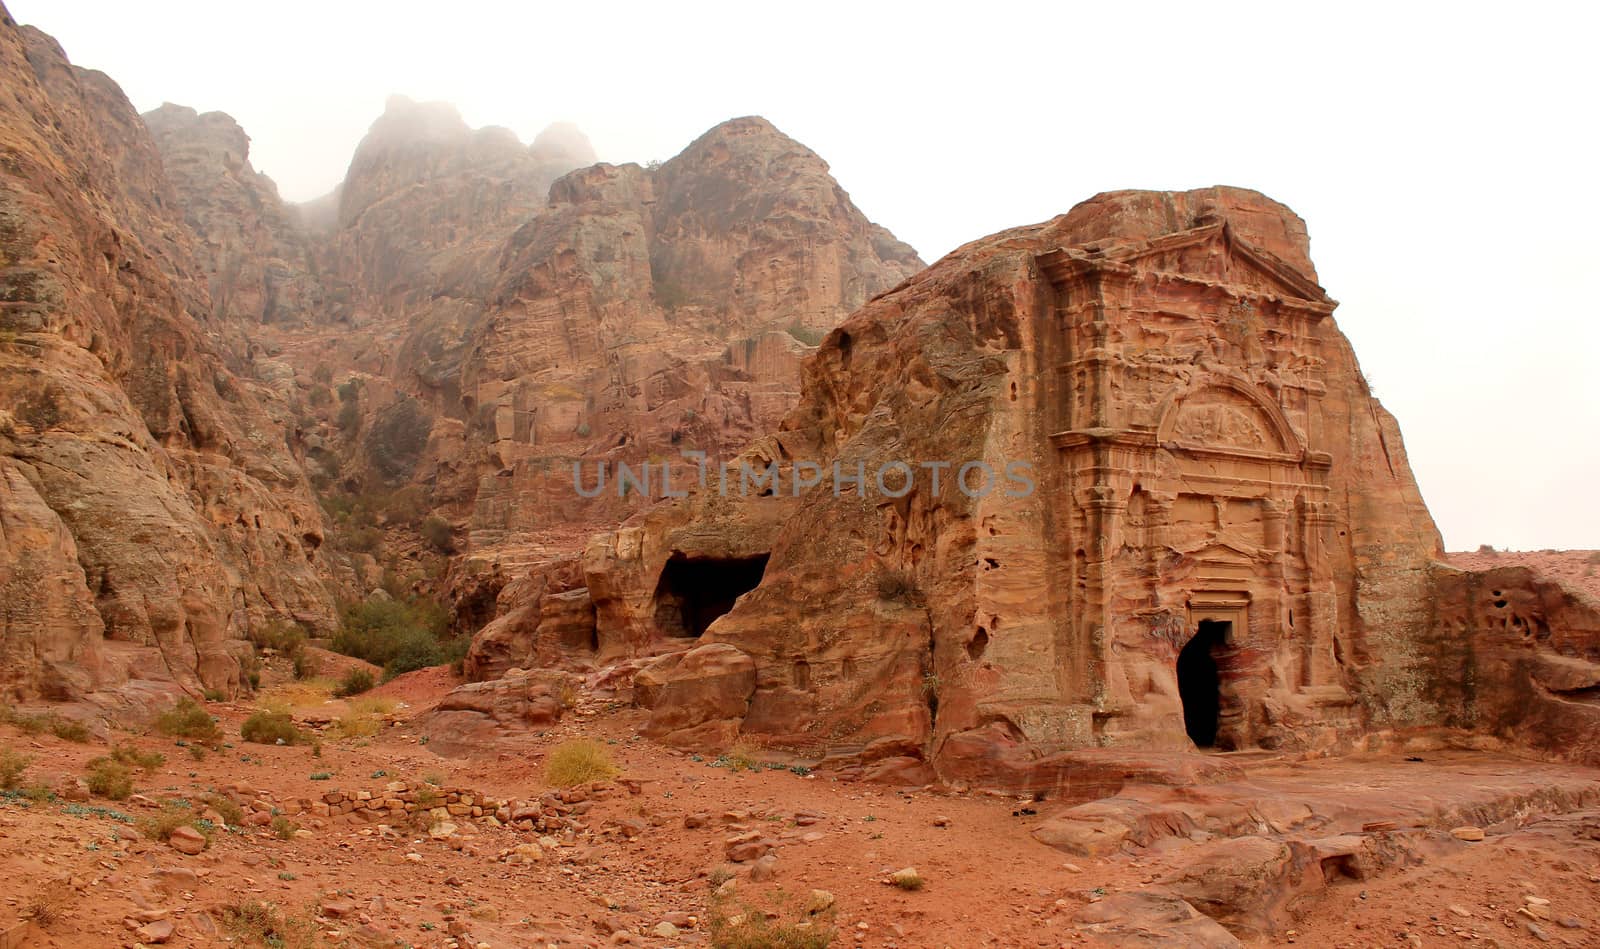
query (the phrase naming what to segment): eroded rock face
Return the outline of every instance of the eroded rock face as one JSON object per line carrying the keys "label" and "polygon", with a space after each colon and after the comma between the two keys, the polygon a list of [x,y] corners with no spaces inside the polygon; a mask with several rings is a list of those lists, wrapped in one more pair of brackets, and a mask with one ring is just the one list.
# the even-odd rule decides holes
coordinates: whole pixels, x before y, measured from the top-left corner
{"label": "eroded rock face", "polygon": [[495,741],[509,737],[523,736],[535,729],[551,726],[560,720],[564,708],[563,691],[573,688],[562,673],[540,670],[528,671],[513,669],[494,681],[467,683],[451,691],[432,709],[417,719],[417,727],[428,736],[430,748],[441,755],[466,756],[481,752]]}
{"label": "eroded rock face", "polygon": [[194,254],[206,273],[214,315],[245,324],[306,320],[324,305],[322,285],[315,275],[312,248],[293,210],[284,205],[272,180],[254,170],[249,161],[249,137],[231,117],[218,111],[201,114],[188,107],[168,103],[141,116],[160,152],[165,173],[179,199],[185,220],[195,234]]}
{"label": "eroded rock face", "polygon": [[[1309,261],[1303,222],[1256,192],[1222,188],[1185,193],[1121,192],[1099,196],[1052,221],[973,242],[854,314],[805,365],[801,404],[745,457],[779,464],[784,498],[697,498],[660,508],[591,544],[585,563],[603,642],[659,638],[660,580],[673,557],[725,556],[732,537],[770,557],[763,578],[703,635],[737,647],[756,663],[757,683],[742,732],[788,746],[825,749],[891,737],[910,739],[941,771],[1031,786],[1051,781],[1037,770],[1056,753],[1083,747],[1327,747],[1368,729],[1439,723],[1432,683],[1441,673],[1417,644],[1428,623],[1429,563],[1439,552],[1438,535],[1415,488],[1395,424],[1370,395]],[[825,483],[788,498],[796,459],[868,474],[863,485]],[[992,490],[964,492],[953,484],[966,462],[987,464]],[[896,460],[916,469],[909,492],[896,472],[879,488],[873,474]],[[927,462],[947,464],[936,494]],[[653,715],[671,714],[671,695],[661,694]],[[972,468],[968,485],[981,488],[983,468]]]}
{"label": "eroded rock face", "polygon": [[1421,646],[1439,667],[1433,698],[1446,712],[1446,725],[1489,732],[1573,762],[1600,765],[1600,602],[1521,565],[1510,565],[1469,572],[1437,564],[1432,620]]}
{"label": "eroded rock face", "polygon": [[595,464],[677,455],[684,447],[725,454],[775,425],[798,398],[799,362],[819,336],[870,296],[895,285],[922,266],[915,253],[857,211],[818,156],[757,117],[724,122],[657,169],[600,164],[570,173],[551,186],[549,207],[510,238],[502,260],[503,279],[462,372],[463,394],[485,457],[471,520],[474,544],[489,550],[548,534],[554,524],[600,528],[638,508],[609,481],[594,499],[575,491],[571,458],[589,459],[584,485],[595,487]]}
{"label": "eroded rock face", "polygon": [[239,685],[238,649],[249,626],[276,618],[326,628],[334,621],[320,513],[281,432],[249,381],[237,377],[202,325],[213,309],[154,143],[119,89],[105,75],[73,67],[49,36],[15,24],[0,10],[0,134],[8,171],[0,182],[0,329],[0,404],[6,408],[0,443],[7,497],[6,572],[19,597],[8,607],[5,652],[43,663],[8,675],[13,689],[64,698],[138,678],[175,678],[186,686],[232,691]]}

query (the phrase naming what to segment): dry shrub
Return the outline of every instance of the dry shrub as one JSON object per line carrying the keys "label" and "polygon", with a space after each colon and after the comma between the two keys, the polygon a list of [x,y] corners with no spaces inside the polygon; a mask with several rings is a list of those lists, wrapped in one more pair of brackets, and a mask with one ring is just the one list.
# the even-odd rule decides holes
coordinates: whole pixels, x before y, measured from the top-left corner
{"label": "dry shrub", "polygon": [[90,792],[98,796],[114,800],[126,800],[132,793],[133,785],[131,768],[108,757],[97,757],[88,763],[89,770],[86,779]]}
{"label": "dry shrub", "polygon": [[728,769],[735,772],[744,771],[758,771],[761,765],[755,756],[756,749],[747,743],[739,742],[734,745],[724,757]]}
{"label": "dry shrub", "polygon": [[708,929],[712,949],[824,949],[835,941],[836,934],[833,909],[811,916],[781,905],[770,918],[768,912],[748,904],[740,904],[736,910],[731,910],[720,900],[713,900]]}
{"label": "dry shrub", "polygon": [[132,767],[136,767],[147,773],[151,773],[160,768],[165,762],[165,756],[158,752],[144,752],[132,746],[119,746],[112,747],[109,757],[115,762]]}
{"label": "dry shrub", "polygon": [[319,929],[311,915],[290,916],[269,903],[251,901],[228,907],[223,911],[223,928],[238,942],[247,946],[277,949],[312,949],[319,944]]}
{"label": "dry shrub", "polygon": [[22,776],[33,761],[31,757],[20,753],[9,747],[0,751],[0,789],[7,790],[14,790],[20,787]]}
{"label": "dry shrub", "polygon": [[210,840],[212,831],[200,821],[194,809],[184,803],[173,801],[166,803],[158,814],[140,818],[137,823],[138,828],[144,836],[151,840],[164,841],[179,827],[190,826]]}
{"label": "dry shrub", "polygon": [[221,815],[225,825],[237,827],[242,826],[244,819],[244,813],[242,807],[228,797],[218,794],[211,794],[202,798],[201,802]]}
{"label": "dry shrub", "polygon": [[154,727],[162,734],[212,745],[221,743],[222,735],[215,721],[207,711],[191,698],[184,697],[174,707],[158,716]]}
{"label": "dry shrub", "polygon": [[592,740],[583,739],[565,742],[552,749],[546,760],[546,780],[553,787],[568,787],[612,778],[621,772],[613,760],[608,749],[600,743]]}

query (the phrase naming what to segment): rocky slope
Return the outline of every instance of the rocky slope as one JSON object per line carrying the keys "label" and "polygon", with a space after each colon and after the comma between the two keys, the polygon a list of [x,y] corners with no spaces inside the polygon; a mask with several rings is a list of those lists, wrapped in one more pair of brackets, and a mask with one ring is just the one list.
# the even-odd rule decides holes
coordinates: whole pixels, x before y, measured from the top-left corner
{"label": "rocky slope", "polygon": [[17,25],[0,9],[0,143],[7,171],[0,183],[0,456],[5,496],[0,537],[5,690],[19,698],[92,696],[114,705],[124,682],[161,679],[228,692],[240,686],[239,646],[247,629],[275,618],[323,628],[333,623],[333,601],[320,512],[259,387],[234,372],[218,331],[206,282],[156,145],[118,87],[103,74],[74,67],[48,35]]}

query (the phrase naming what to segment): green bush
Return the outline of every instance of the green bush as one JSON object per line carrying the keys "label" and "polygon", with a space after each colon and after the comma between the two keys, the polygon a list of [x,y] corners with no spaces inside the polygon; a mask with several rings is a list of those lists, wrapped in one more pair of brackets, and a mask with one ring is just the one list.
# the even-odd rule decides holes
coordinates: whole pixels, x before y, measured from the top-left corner
{"label": "green bush", "polygon": [[208,712],[191,698],[184,697],[174,707],[158,716],[155,725],[158,732],[165,735],[193,740],[213,745],[221,741],[221,732],[215,721]]}
{"label": "green bush", "polygon": [[375,683],[372,673],[365,669],[357,668],[349,671],[343,678],[334,692],[335,697],[343,698],[361,694],[373,688]]}
{"label": "green bush", "polygon": [[386,677],[454,661],[464,654],[469,642],[466,637],[446,638],[444,634],[448,618],[443,609],[436,604],[421,600],[408,603],[396,600],[374,600],[348,606],[344,611],[342,624],[331,643],[335,651],[384,667]]}
{"label": "green bush", "polygon": [[241,725],[241,736],[243,740],[255,743],[292,745],[302,740],[303,735],[294,724],[291,716],[285,712],[274,712],[262,710],[254,713]]}
{"label": "green bush", "polygon": [[420,533],[423,539],[436,550],[442,553],[450,553],[454,551],[453,540],[453,530],[448,521],[436,516],[430,516],[423,521],[420,529]]}

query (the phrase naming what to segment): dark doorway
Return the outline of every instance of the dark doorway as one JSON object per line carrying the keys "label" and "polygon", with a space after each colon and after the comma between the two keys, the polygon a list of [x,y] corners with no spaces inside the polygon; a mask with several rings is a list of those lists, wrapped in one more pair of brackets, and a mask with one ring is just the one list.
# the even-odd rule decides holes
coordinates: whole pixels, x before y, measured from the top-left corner
{"label": "dark doorway", "polygon": [[1213,748],[1216,744],[1221,707],[1220,677],[1216,654],[1226,645],[1231,629],[1231,621],[1200,621],[1198,631],[1180,652],[1177,663],[1177,674],[1186,730],[1193,743],[1200,748]]}
{"label": "dark doorway", "polygon": [[730,611],[738,597],[759,585],[769,558],[766,554],[739,558],[692,557],[677,553],[669,559],[662,572],[655,595],[655,615],[657,626],[668,636],[700,637],[714,620]]}

